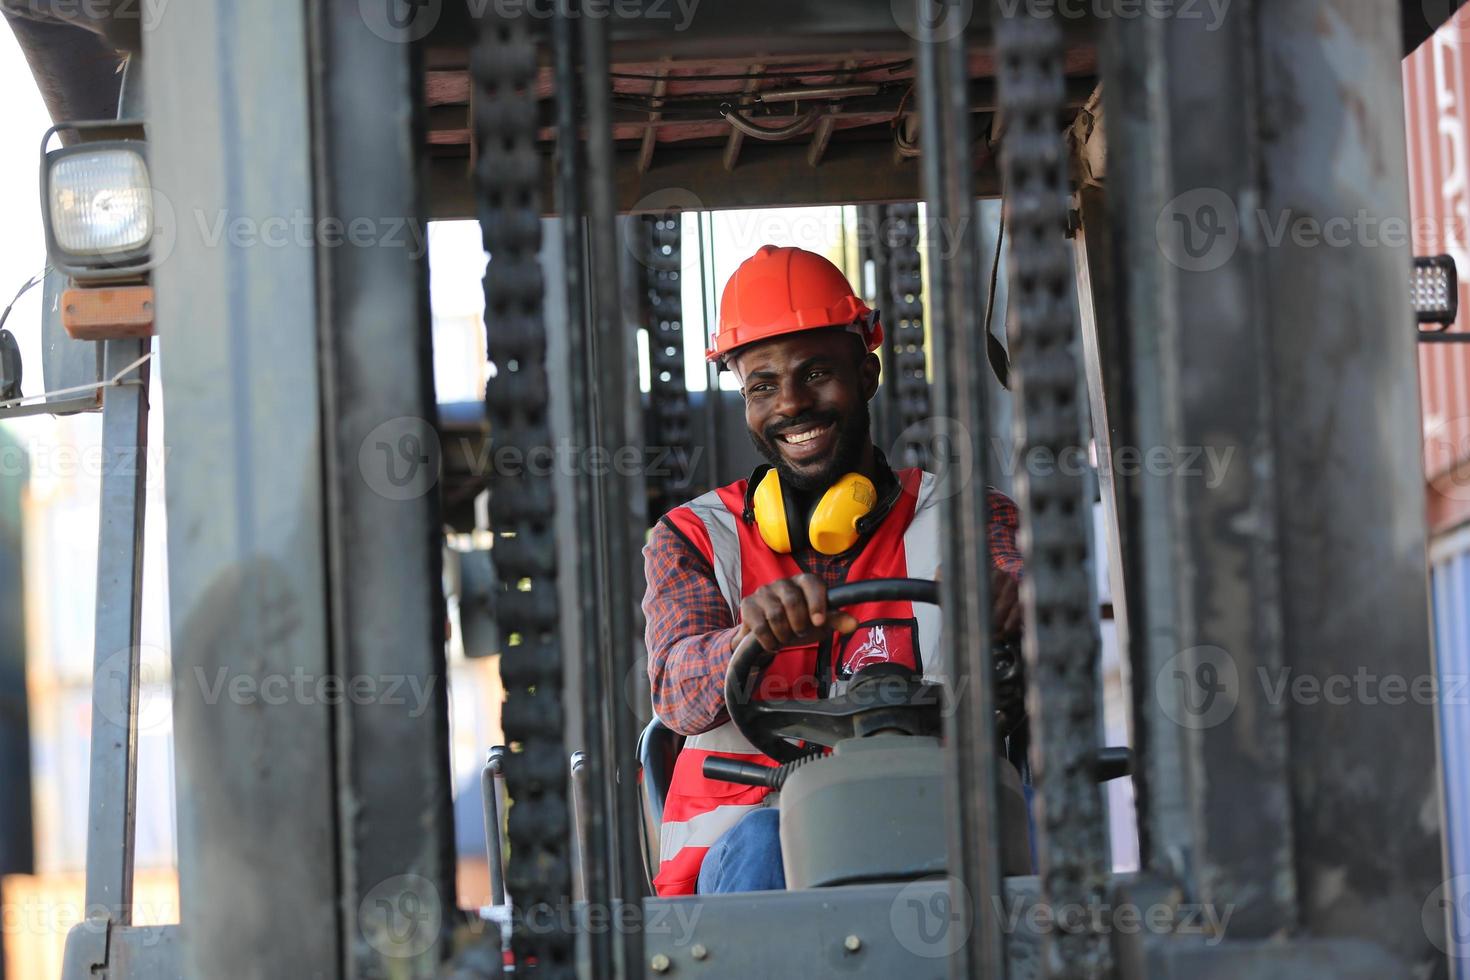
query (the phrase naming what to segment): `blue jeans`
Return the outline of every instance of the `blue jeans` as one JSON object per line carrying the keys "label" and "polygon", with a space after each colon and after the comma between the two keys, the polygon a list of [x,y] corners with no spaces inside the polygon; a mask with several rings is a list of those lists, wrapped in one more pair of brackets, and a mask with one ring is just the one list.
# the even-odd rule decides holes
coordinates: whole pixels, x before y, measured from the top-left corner
{"label": "blue jeans", "polygon": [[763,807],[748,812],[710,847],[702,863],[697,884],[698,894],[713,894],[785,889],[785,881],[779,837],[779,809]]}

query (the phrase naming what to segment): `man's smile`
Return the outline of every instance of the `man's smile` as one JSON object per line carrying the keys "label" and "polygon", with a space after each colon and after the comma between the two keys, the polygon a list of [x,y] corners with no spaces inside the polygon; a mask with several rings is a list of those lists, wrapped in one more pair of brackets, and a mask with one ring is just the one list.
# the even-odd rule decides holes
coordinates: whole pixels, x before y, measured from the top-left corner
{"label": "man's smile", "polygon": [[824,457],[829,454],[834,447],[837,428],[835,422],[824,422],[805,425],[788,430],[778,435],[774,441],[780,444],[782,453],[787,459],[796,464],[805,464]]}

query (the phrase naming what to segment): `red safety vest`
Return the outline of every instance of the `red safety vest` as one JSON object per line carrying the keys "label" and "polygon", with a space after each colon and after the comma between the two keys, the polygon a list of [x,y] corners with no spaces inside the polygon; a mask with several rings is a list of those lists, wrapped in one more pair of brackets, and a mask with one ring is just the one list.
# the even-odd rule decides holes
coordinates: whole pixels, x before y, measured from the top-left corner
{"label": "red safety vest", "polygon": [[[941,681],[938,648],[940,613],[935,606],[900,601],[867,603],[848,608],[861,624],[854,633],[824,646],[815,644],[781,650],[766,671],[755,698],[814,698],[838,692],[856,670],[874,663],[893,661],[910,666],[927,680]],[[762,805],[770,790],[705,778],[702,771],[704,758],[717,755],[774,765],[775,761],[756,750],[728,721],[707,732],[689,737],[677,759],[664,811],[660,840],[660,869],[654,883],[659,896],[694,894],[702,860],[709,847],[746,813]],[[738,622],[740,602],[763,585],[803,573],[793,557],[772,551],[762,539],[754,522],[743,520],[747,482],[742,480],[703,495],[669,513],[666,518],[709,561],[721,592]],[[869,537],[848,570],[847,581],[904,577],[933,579],[940,560],[940,534],[934,476],[913,468],[896,472],[904,492]]]}

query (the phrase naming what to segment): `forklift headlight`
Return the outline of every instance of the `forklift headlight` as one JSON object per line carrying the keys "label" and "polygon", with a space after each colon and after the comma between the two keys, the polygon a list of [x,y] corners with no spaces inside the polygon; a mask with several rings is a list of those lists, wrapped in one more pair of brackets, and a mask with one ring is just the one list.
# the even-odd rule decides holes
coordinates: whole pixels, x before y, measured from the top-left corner
{"label": "forklift headlight", "polygon": [[148,180],[146,166],[140,153],[121,148],[101,150],[85,148],[81,151],[53,159],[49,177],[48,208],[56,243],[63,249],[78,256],[103,256],[134,251],[146,246],[151,235],[151,210],[148,205]]}
{"label": "forklift headlight", "polygon": [[155,228],[153,198],[142,140],[123,139],[80,143],[46,152],[44,141],[41,180],[48,252],[52,265],[79,280],[124,277],[145,271],[149,263],[149,247]]}

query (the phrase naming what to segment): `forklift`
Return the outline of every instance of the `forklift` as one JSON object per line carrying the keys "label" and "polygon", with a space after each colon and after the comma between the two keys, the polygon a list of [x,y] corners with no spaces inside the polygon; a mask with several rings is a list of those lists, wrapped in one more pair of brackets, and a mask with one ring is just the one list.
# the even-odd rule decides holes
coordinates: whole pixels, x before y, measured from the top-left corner
{"label": "forklift", "polygon": [[[140,927],[131,916],[143,472],[109,465],[102,480],[96,653],[88,843],[87,918],[67,938],[70,978],[409,977],[1452,977],[1466,955],[1464,882],[1447,881],[1434,707],[1273,699],[1259,675],[1431,675],[1414,323],[1452,320],[1453,266],[1361,241],[1330,249],[1264,235],[1262,218],[1407,214],[1401,60],[1459,8],[1454,0],[1237,0],[1229,4],[933,0],[713,4],[400,0],[155,3],[5,3],[56,123],[40,154],[48,243],[44,393],[24,395],[18,354],[0,343],[0,412],[101,410],[108,459],[144,448],[151,375],[167,390],[168,542],[181,922]],[[713,486],[734,427],[721,390],[683,391],[678,251],[683,213],[814,204],[856,204],[894,232],[866,246],[891,330],[879,423],[920,459],[954,451],[968,474],[940,499],[943,580],[879,580],[834,589],[833,604],[899,596],[941,609],[945,687],[876,676],[823,702],[753,702],[754,645],[735,650],[725,684],[729,715],[781,768],[724,767],[722,779],[780,787],[786,891],[663,898],[649,894],[659,806],[677,740],[661,733],[641,699],[640,542],[687,484]],[[454,560],[499,638],[506,741],[486,763],[487,831],[506,831],[509,859],[488,908],[458,907],[445,691],[445,530],[486,532],[491,546]],[[477,218],[483,232],[489,381],[482,407],[441,413],[434,401],[426,257],[403,234],[442,218]],[[1024,638],[1019,657],[998,656],[990,635],[985,493],[999,415],[1010,414],[1017,459],[1057,461],[1090,444],[1096,471],[1027,462],[1013,486],[1022,519]],[[476,473],[442,436],[456,427],[498,447],[703,445],[705,464],[680,484],[607,471]],[[421,715],[384,700],[258,704],[206,698],[191,678],[223,668],[246,676],[403,677],[439,694]],[[1129,752],[1101,741],[1096,563],[1105,560],[1130,696]],[[1136,793],[1141,869],[1112,872],[1101,781],[1128,776]],[[1103,465],[1135,453],[1209,449],[1238,460],[1209,486],[1182,467]],[[997,733],[1023,679],[1033,820]],[[218,214],[284,230],[277,243],[211,235]],[[649,332],[650,392],[640,398],[635,326]],[[981,237],[986,202],[1002,201],[1005,244]],[[1005,346],[989,324],[1004,248]],[[1094,555],[1093,493],[1116,547]],[[798,756],[794,738],[832,751]]]}

